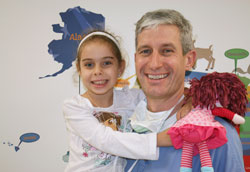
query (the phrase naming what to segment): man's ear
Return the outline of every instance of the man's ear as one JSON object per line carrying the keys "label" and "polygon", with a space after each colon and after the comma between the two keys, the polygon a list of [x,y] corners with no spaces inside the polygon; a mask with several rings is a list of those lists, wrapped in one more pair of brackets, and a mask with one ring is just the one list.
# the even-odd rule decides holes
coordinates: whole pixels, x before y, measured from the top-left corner
{"label": "man's ear", "polygon": [[185,69],[186,71],[191,69],[195,63],[196,61],[196,51],[194,50],[192,50],[188,52],[185,56],[186,60]]}

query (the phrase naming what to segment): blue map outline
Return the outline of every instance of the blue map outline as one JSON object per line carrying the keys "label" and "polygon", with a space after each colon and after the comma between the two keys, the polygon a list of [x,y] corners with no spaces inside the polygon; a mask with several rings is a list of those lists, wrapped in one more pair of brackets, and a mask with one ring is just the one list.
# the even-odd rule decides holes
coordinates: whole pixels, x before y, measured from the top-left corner
{"label": "blue map outline", "polygon": [[52,55],[55,61],[62,64],[62,68],[58,71],[52,74],[51,74],[38,78],[41,79],[49,77],[54,77],[62,73],[66,70],[72,67],[72,63],[74,62],[76,55],[77,48],[79,43],[79,39],[74,37],[74,35],[80,35],[80,37],[92,30],[105,30],[105,19],[103,15],[94,13],[86,10],[78,6],[79,7],[70,8],[65,12],[59,13],[64,24],[63,27],[58,24],[54,24],[52,25],[54,33],[62,33],[62,39],[58,40],[52,40],[48,45],[48,53]]}

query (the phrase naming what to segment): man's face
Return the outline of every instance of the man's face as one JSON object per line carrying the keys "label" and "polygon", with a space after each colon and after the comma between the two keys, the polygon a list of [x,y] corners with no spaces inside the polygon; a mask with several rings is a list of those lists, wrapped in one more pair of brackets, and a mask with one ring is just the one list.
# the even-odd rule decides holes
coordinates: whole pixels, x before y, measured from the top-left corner
{"label": "man's face", "polygon": [[190,60],[190,54],[196,56],[194,52],[188,53],[184,56],[182,52],[182,45],[181,45],[179,29],[173,25],[159,25],[158,27],[145,29],[138,35],[137,50],[136,48],[135,58],[136,72],[142,88],[148,99],[168,99],[174,96],[183,94],[184,88],[184,83],[185,71],[191,68],[194,58]]}

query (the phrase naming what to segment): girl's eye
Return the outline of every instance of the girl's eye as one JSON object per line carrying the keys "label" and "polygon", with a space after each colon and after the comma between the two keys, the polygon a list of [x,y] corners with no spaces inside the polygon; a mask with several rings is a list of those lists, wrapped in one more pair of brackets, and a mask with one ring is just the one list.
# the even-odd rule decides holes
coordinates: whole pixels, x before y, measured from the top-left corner
{"label": "girl's eye", "polygon": [[110,61],[105,61],[103,64],[103,66],[107,66],[112,64],[112,62]]}
{"label": "girl's eye", "polygon": [[95,65],[92,63],[85,63],[84,66],[88,68],[91,68]]}

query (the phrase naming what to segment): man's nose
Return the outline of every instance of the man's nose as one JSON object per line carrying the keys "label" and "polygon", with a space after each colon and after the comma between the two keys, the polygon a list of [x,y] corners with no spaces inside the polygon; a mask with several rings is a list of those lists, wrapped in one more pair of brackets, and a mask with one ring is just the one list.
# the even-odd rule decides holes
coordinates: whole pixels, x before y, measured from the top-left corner
{"label": "man's nose", "polygon": [[162,67],[161,57],[159,53],[158,52],[154,52],[150,58],[149,64],[151,69],[157,69],[161,67]]}

